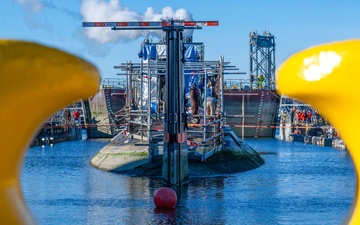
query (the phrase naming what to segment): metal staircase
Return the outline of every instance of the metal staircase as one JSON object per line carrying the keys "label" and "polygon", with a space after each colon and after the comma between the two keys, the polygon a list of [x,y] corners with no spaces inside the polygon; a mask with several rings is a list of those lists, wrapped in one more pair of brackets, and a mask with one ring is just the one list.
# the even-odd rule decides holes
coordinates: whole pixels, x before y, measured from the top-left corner
{"label": "metal staircase", "polygon": [[106,102],[106,109],[107,107],[109,121],[111,134],[114,135],[115,135],[115,114],[112,109],[111,102],[111,90],[109,89],[104,89],[105,98]]}

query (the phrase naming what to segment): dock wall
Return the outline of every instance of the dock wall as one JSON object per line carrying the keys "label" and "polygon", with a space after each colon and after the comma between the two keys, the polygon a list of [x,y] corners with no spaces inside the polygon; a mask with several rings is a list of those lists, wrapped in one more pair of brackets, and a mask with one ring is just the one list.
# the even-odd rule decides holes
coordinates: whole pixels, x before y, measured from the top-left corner
{"label": "dock wall", "polygon": [[275,137],[276,128],[280,103],[280,98],[276,91],[262,90],[254,90],[250,91],[238,90],[226,90],[224,93],[224,112],[226,116],[226,124],[230,126],[237,136],[242,137],[254,138],[271,137]]}
{"label": "dock wall", "polygon": [[290,141],[301,142],[309,144],[313,144],[321,146],[326,146],[344,150],[346,149],[346,146],[344,142],[339,138],[332,138],[320,137],[312,136],[297,134],[290,134],[289,139]]}
{"label": "dock wall", "polygon": [[34,138],[32,144],[29,146],[31,147],[54,144],[66,141],[82,140],[82,130],[81,126],[70,126],[67,132],[61,132],[57,130],[54,129],[53,132],[47,132],[45,133],[41,132]]}
{"label": "dock wall", "polygon": [[124,108],[126,102],[125,95],[125,89],[113,88],[106,88],[104,87],[89,101],[88,106],[88,122],[87,120],[88,127],[87,132],[88,138],[111,138],[115,135],[113,131],[114,121],[112,121],[113,114],[114,114]]}
{"label": "dock wall", "polygon": [[[242,137],[260,137],[275,137],[276,128],[278,121],[278,115],[280,103],[280,98],[276,91],[262,90],[224,90],[224,113],[226,116],[226,124],[230,126],[237,136]],[[104,88],[93,98],[89,102],[89,111],[91,115],[91,119],[89,121],[90,126],[94,125],[91,131],[88,135],[89,138],[106,138],[114,136],[113,135],[110,128],[115,124],[111,124],[109,112],[114,113],[122,109],[125,105],[125,90],[116,88]]]}

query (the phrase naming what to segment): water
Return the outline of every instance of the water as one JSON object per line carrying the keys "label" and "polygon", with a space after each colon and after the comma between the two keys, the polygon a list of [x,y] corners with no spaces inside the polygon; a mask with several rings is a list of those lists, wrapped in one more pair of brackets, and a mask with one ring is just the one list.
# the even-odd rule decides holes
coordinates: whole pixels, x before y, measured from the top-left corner
{"label": "water", "polygon": [[350,156],[344,151],[319,146],[293,142],[284,142],[273,139],[251,139],[246,142],[259,152],[267,153],[263,155],[266,162],[263,166],[257,169],[229,176],[195,180],[190,182],[183,190],[175,210],[156,210],[153,203],[154,192],[162,185],[159,179],[135,178],[96,170],[88,164],[89,159],[107,142],[88,140],[60,143],[53,146],[37,147],[29,149],[24,165],[22,177],[23,193],[30,209],[39,224],[201,224],[252,224],[256,225],[283,224],[307,224],[311,225],[322,224],[340,224],[351,206],[355,185],[355,175]]}

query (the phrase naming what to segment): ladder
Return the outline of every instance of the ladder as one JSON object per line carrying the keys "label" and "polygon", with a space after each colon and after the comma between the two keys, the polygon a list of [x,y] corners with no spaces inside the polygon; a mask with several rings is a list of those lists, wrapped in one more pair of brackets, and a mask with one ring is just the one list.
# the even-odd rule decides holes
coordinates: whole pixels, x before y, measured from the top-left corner
{"label": "ladder", "polygon": [[110,127],[110,131],[113,136],[115,133],[115,115],[113,111],[112,112],[111,101],[111,90],[109,89],[104,89],[105,98],[106,102],[106,106],[108,113]]}
{"label": "ladder", "polygon": [[259,106],[258,112],[256,118],[255,134],[254,135],[255,138],[258,138],[259,133],[260,125],[262,121],[261,118],[262,120],[262,114],[264,102],[264,93],[265,95],[264,91],[261,91]]}

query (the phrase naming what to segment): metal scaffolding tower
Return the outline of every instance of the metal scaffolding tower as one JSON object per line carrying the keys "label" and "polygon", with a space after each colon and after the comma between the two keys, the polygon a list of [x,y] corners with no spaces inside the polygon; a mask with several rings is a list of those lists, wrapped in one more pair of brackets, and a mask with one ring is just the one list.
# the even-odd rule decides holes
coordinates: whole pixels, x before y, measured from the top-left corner
{"label": "metal scaffolding tower", "polygon": [[275,90],[275,37],[267,31],[260,35],[256,32],[252,32],[249,34],[250,40],[250,85],[252,89],[257,88],[255,89],[260,89]]}
{"label": "metal scaffolding tower", "polygon": [[[187,135],[186,131],[187,125],[187,119],[184,88],[184,69],[189,67],[186,62],[184,54],[185,52],[183,32],[186,29],[200,29],[206,26],[218,26],[218,21],[192,21],[172,20],[135,22],[83,22],[83,27],[111,27],[112,30],[163,30],[166,34],[164,46],[166,46],[166,56],[153,66],[151,63],[151,56],[145,64],[143,59],[139,65],[132,63],[120,66],[121,69],[125,69],[128,80],[127,87],[127,106],[130,112],[129,123],[141,125],[140,130],[141,139],[145,138],[147,133],[149,142],[150,154],[155,155],[158,149],[154,148],[155,135],[151,135],[153,119],[161,115],[154,116],[150,109],[151,101],[151,80],[152,76],[161,78],[161,76],[165,78],[165,110],[162,109],[164,117],[163,146],[163,161],[162,178],[164,183],[179,190],[182,184],[188,182],[188,158]],[[132,104],[139,96],[141,104],[137,107],[130,108]],[[214,124],[222,124],[223,118],[211,121]],[[203,60],[203,55],[196,55],[197,60]],[[195,71],[197,67],[194,62],[190,68]],[[201,69],[206,69],[206,64],[202,61]],[[210,139],[216,144],[217,137]],[[143,93],[145,85],[148,93]],[[218,61],[214,68],[219,69]],[[146,132],[143,132],[143,126],[146,126]],[[223,83],[222,78],[220,78],[220,83]],[[130,133],[135,133],[132,128]],[[147,40],[144,44],[149,44]],[[203,53],[203,46],[201,50]]]}

